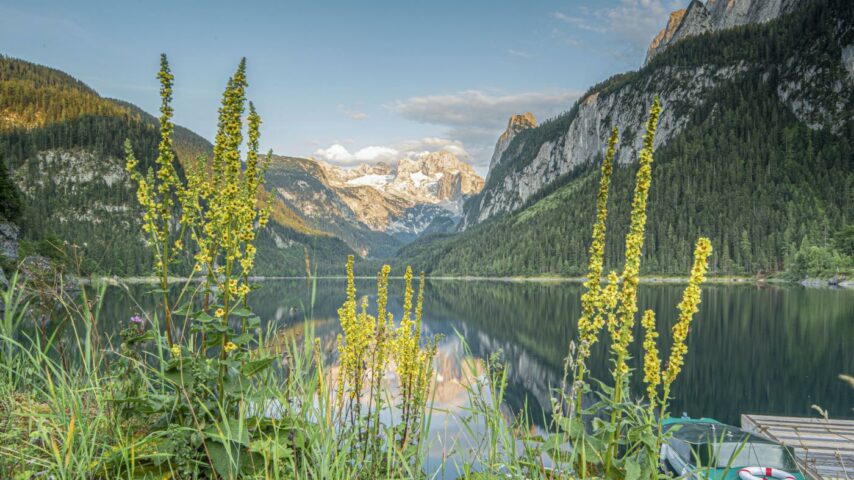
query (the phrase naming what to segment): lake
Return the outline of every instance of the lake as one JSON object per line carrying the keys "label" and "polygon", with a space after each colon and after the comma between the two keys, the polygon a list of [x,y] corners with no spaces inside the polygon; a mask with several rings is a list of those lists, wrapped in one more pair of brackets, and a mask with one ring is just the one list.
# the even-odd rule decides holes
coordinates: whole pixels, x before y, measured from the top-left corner
{"label": "lake", "polygon": [[[854,290],[746,285],[710,285],[703,288],[702,302],[688,338],[689,351],[684,368],[673,389],[672,415],[706,416],[739,426],[741,413],[815,416],[814,404],[826,409],[832,417],[854,418],[854,391],[837,378],[840,373],[854,373]],[[499,350],[508,366],[507,411],[517,412],[527,403],[532,419],[542,427],[549,414],[550,388],[560,384],[569,342],[575,338],[582,286],[576,283],[439,280],[428,280],[425,290],[424,330],[427,335],[443,335],[436,360],[437,384],[436,407],[452,411],[466,405],[466,393],[462,386],[464,350],[463,339],[476,358],[485,358]],[[263,281],[250,296],[253,309],[265,323],[274,322],[276,327],[301,332],[307,317],[334,362],[335,339],[340,330],[336,311],[345,298],[345,279],[321,279],[317,281],[315,302],[312,308],[310,287],[305,280]],[[639,309],[655,309],[661,334],[659,346],[665,358],[670,345],[670,329],[676,318],[683,285],[641,285],[639,292]],[[154,306],[149,286],[136,285],[127,292],[117,287],[109,287],[101,319],[104,329],[115,332],[131,315]],[[435,415],[432,427],[438,442],[431,448],[431,461],[447,453],[460,426],[453,416]],[[607,379],[606,343],[599,342],[588,363],[595,378]],[[392,279],[389,308],[398,319],[402,310],[403,279]],[[358,295],[368,294],[374,306],[376,280],[358,279]],[[636,373],[633,388],[639,395],[643,390],[640,372]],[[639,366],[640,342],[636,341],[633,364]],[[638,324],[637,339],[642,335]]]}

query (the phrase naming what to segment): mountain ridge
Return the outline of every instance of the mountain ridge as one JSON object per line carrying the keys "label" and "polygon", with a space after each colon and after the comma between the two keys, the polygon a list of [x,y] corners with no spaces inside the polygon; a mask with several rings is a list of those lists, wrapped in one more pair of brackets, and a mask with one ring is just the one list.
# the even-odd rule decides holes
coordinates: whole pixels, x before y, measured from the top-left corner
{"label": "mountain ridge", "polygon": [[[845,208],[852,196],[852,121],[854,109],[854,69],[844,52],[854,52],[854,4],[838,0],[814,0],[795,11],[770,21],[689,36],[673,43],[638,71],[616,75],[589,89],[569,111],[516,134],[488,176],[483,191],[465,202],[461,234],[424,238],[399,251],[398,259],[446,275],[582,274],[592,212],[587,207],[596,196],[588,189],[612,125],[622,130],[616,160],[620,178],[633,167],[642,137],[642,124],[654,96],[659,95],[664,107],[655,141],[656,155],[667,159],[655,168],[672,175],[706,174],[732,182],[728,188],[744,193],[740,200],[768,212],[765,217],[747,219],[754,209],[732,207],[730,224],[716,220],[710,198],[730,206],[724,185],[708,184],[699,191],[690,177],[656,181],[650,202],[651,244],[645,265],[657,272],[680,271],[691,252],[684,239],[702,234],[711,237],[717,251],[727,255],[717,271],[723,274],[781,270],[792,260],[800,245],[821,239],[816,222],[822,222],[831,233],[851,220]],[[749,152],[751,161],[784,175],[760,182],[769,172],[728,178],[713,167],[751,171],[755,166],[739,157]],[[687,217],[669,202],[686,202],[682,196],[670,197],[674,189],[700,196],[702,202],[690,205]],[[726,151],[728,156],[701,168],[691,159],[706,151]],[[812,168],[821,178],[810,184],[801,182],[803,168]],[[766,145],[766,152],[754,150],[761,135],[781,142]],[[729,117],[736,109],[755,123],[748,124]],[[609,242],[609,251],[618,256],[623,246]],[[668,263],[664,251],[672,251],[679,262]],[[651,213],[664,211],[680,221],[659,217]],[[756,117],[747,106],[771,117]],[[826,177],[832,164],[838,177]],[[740,144],[742,152],[722,148]],[[832,194],[822,189],[831,185],[837,190]],[[708,128],[704,138],[696,128]],[[803,157],[803,167],[793,159]],[[768,225],[772,217],[781,223]]]}

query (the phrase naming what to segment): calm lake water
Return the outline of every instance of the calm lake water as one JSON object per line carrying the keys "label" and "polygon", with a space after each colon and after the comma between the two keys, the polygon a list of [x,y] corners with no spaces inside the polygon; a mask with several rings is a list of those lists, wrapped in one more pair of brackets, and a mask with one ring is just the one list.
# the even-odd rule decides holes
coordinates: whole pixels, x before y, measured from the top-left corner
{"label": "calm lake water", "polygon": [[[833,417],[854,417],[854,391],[837,378],[840,373],[854,373],[854,290],[811,289],[797,287],[712,285],[703,288],[702,304],[689,334],[687,363],[673,389],[672,414],[710,417],[739,426],[741,413],[814,416],[811,404],[821,405]],[[550,388],[560,384],[568,344],[575,338],[582,289],[580,284],[429,280],[425,288],[424,332],[443,335],[436,361],[438,379],[436,407],[454,410],[466,405],[466,393],[458,381],[463,378],[464,339],[474,356],[482,359],[499,350],[508,366],[509,383],[505,407],[516,412],[527,402],[532,418],[542,424],[548,416]],[[273,321],[278,328],[302,331],[312,295],[306,280],[264,281],[251,296],[252,307],[265,323]],[[332,357],[339,328],[336,311],[345,297],[345,280],[319,280],[317,284],[316,297],[310,321]],[[665,357],[670,345],[670,328],[675,320],[683,285],[642,285],[639,294],[639,310],[655,309],[661,334],[659,347]],[[107,331],[117,327],[131,315],[154,305],[147,286],[133,286],[130,295],[118,288],[109,289],[101,318]],[[434,416],[433,427],[438,439],[432,453],[434,457],[448,451],[450,439],[461,427],[450,415]],[[608,375],[604,343],[599,342],[589,362],[594,376],[603,380]],[[396,278],[392,283],[389,309],[398,319],[402,310],[402,280]],[[374,306],[375,280],[357,280],[358,295],[369,295]],[[639,367],[640,350],[636,344],[634,363]],[[635,392],[644,391],[637,373]]]}

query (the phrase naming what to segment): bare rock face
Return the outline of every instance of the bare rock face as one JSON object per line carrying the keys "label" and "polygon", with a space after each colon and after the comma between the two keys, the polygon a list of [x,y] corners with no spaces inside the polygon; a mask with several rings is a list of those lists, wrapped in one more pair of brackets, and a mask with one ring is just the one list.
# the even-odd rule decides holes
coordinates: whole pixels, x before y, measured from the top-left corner
{"label": "bare rock face", "polygon": [[719,30],[754,23],[764,23],[790,11],[799,4],[799,0],[708,0],[705,7],[710,11],[712,18],[712,29]]}
{"label": "bare rock face", "polygon": [[651,42],[647,52],[646,63],[650,61],[654,56],[683,38],[708,32],[732,28],[743,25],[767,22],[795,9],[799,5],[799,0],[708,0],[704,6],[699,0],[693,0],[687,8],[678,10],[671,13],[667,24]]}
{"label": "bare rock face", "polygon": [[11,260],[16,260],[18,257],[18,241],[20,230],[15,224],[7,222],[0,222],[0,254]]}
{"label": "bare rock face", "polygon": [[514,137],[521,131],[538,126],[534,115],[530,112],[513,115],[508,121],[508,126],[500,136],[496,144],[493,155],[490,162],[489,171],[492,171],[500,162],[504,152]]}

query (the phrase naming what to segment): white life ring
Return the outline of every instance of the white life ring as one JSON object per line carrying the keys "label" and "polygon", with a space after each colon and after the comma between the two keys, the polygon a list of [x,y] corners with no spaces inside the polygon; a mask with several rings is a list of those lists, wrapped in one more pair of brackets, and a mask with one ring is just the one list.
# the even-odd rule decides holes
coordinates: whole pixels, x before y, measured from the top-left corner
{"label": "white life ring", "polygon": [[782,480],[795,480],[795,477],[791,474],[785,471],[768,467],[747,467],[738,470],[738,477],[742,480],[759,480],[764,477],[767,478],[774,478]]}

